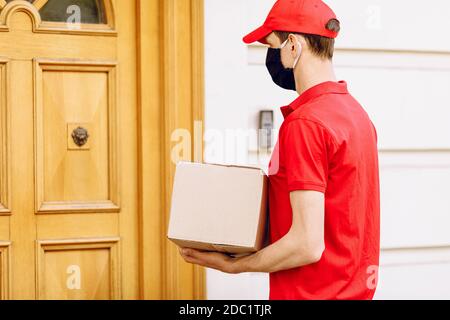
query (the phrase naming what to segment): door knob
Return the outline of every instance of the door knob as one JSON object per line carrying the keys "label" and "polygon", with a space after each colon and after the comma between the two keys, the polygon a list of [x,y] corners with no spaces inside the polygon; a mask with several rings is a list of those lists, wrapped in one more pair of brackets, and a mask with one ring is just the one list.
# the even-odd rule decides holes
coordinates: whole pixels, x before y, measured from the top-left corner
{"label": "door knob", "polygon": [[89,134],[87,130],[85,128],[81,127],[77,127],[77,128],[73,130],[72,135],[71,135],[74,142],[78,147],[83,147],[87,142],[89,138]]}

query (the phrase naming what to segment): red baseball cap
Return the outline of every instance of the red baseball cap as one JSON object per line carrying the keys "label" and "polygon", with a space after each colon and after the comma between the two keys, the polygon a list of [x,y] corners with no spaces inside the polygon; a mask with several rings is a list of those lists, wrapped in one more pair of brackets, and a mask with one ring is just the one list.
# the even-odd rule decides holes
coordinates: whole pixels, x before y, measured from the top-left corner
{"label": "red baseball cap", "polygon": [[336,38],[338,33],[327,29],[326,26],[331,19],[336,19],[336,16],[330,7],[320,0],[277,0],[263,25],[243,38],[243,41],[248,44],[258,41],[264,43],[264,38],[274,31],[296,32],[301,33],[318,35],[330,38]]}

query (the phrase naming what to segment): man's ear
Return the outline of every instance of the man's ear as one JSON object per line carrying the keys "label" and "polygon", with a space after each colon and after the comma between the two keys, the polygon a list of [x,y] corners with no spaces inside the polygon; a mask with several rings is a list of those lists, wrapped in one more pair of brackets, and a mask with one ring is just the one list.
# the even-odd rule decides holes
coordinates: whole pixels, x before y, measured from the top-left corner
{"label": "man's ear", "polygon": [[[306,42],[304,38],[300,35],[298,35],[290,34],[288,38],[289,40],[289,47],[292,57],[295,59],[297,55],[297,50],[303,50],[304,47],[305,49]],[[298,48],[298,43],[299,41],[302,47],[302,49]]]}

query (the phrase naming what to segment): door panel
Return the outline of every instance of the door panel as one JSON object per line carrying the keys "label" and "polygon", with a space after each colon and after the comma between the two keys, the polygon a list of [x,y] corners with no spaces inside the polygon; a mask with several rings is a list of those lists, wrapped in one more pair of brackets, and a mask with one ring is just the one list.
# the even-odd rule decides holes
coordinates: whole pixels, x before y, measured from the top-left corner
{"label": "door panel", "polygon": [[9,295],[10,283],[10,253],[9,255],[10,249],[10,242],[0,242],[0,299],[7,299],[11,296]]}
{"label": "door panel", "polygon": [[35,65],[36,103],[36,149],[37,154],[36,191],[38,202],[36,207],[38,212],[119,212],[118,201],[116,165],[117,154],[116,147],[116,134],[117,130],[116,119],[115,65],[103,65],[99,62],[79,62],[75,64],[69,61],[47,62],[37,61]]}
{"label": "door panel", "polygon": [[[0,216],[9,213],[8,205],[9,201],[9,167],[8,136],[9,138],[7,115],[8,117],[7,102],[7,60],[0,59]],[[0,241],[2,236],[1,229],[1,224],[0,227]]]}
{"label": "door panel", "polygon": [[120,276],[118,250],[120,238],[106,239],[69,240],[63,241],[39,241],[37,249],[38,266],[38,284],[39,288],[38,295],[38,299],[75,299],[79,300],[94,299],[98,300],[117,299],[121,298],[119,280]]}

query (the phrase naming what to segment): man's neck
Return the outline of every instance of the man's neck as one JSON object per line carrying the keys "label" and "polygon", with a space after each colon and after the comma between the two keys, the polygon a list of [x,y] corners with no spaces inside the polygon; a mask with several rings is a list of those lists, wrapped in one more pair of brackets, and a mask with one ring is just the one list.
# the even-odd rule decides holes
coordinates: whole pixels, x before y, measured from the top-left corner
{"label": "man's neck", "polygon": [[296,90],[298,93],[300,95],[309,89],[315,86],[324,82],[332,81],[336,82],[337,80],[334,70],[333,66],[332,61],[328,60],[313,59],[309,59],[309,61],[299,64],[294,73],[296,82]]}

